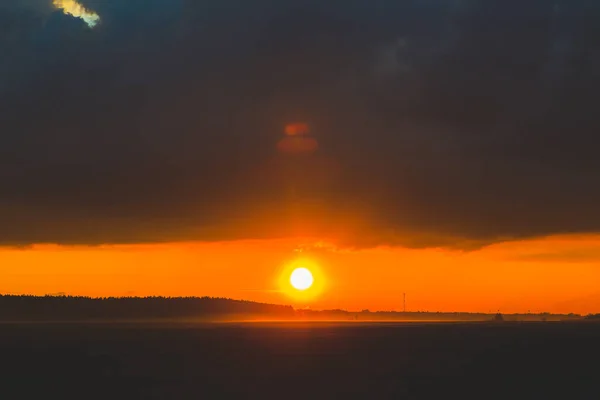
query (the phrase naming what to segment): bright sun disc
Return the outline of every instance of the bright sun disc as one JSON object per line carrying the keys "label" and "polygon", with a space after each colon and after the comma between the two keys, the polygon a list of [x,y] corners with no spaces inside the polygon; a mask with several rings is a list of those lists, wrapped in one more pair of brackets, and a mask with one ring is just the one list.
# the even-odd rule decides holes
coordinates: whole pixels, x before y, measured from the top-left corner
{"label": "bright sun disc", "polygon": [[302,267],[303,268],[296,268],[292,273],[290,277],[290,282],[293,287],[298,290],[306,290],[310,288],[313,284],[314,280],[312,273],[307,269]]}

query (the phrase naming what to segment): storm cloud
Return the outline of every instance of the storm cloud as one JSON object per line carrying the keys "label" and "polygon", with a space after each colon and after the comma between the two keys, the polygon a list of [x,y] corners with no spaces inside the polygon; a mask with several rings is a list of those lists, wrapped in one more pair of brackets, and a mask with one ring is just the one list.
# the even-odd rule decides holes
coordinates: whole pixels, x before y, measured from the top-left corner
{"label": "storm cloud", "polygon": [[[361,247],[381,245],[474,247],[504,239],[563,233],[600,232],[600,113],[596,111],[600,89],[600,7],[593,1],[531,1],[512,6],[502,1],[436,1],[350,0],[340,3],[315,1],[166,0],[78,2],[101,19],[92,30],[85,21],[52,6],[52,1],[33,0],[0,7],[0,243],[117,243],[180,240],[217,240],[301,235],[330,238],[344,245]],[[289,155],[276,152],[287,123],[307,122],[320,150],[309,155]]]}

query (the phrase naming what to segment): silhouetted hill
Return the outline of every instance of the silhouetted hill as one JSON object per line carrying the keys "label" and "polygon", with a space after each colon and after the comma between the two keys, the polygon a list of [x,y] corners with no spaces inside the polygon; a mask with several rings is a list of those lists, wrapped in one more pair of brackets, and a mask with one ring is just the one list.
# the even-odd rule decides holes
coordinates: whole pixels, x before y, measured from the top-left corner
{"label": "silhouetted hill", "polygon": [[231,317],[267,316],[277,318],[289,318],[294,316],[294,309],[290,306],[275,305],[221,298],[211,298],[207,297],[197,298],[134,297],[122,298],[97,298],[62,296],[22,296],[0,295],[0,321],[61,321],[84,320],[138,320],[186,318],[217,319]]}

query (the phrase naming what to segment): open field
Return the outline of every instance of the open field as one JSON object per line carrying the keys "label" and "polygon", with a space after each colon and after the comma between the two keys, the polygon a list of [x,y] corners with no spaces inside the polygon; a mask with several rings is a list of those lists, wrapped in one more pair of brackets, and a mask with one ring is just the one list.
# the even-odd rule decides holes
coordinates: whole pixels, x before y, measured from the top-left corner
{"label": "open field", "polygon": [[266,322],[260,323],[184,324],[144,324],[126,323],[104,324],[66,323],[0,324],[0,353],[2,357],[0,380],[1,398],[12,399],[65,398],[92,399],[154,399],[221,398],[226,395],[241,398],[466,398],[538,398],[562,396],[572,399],[591,399],[597,396],[598,361],[600,354],[600,324],[589,322],[508,323],[421,323],[299,322],[287,323]]}

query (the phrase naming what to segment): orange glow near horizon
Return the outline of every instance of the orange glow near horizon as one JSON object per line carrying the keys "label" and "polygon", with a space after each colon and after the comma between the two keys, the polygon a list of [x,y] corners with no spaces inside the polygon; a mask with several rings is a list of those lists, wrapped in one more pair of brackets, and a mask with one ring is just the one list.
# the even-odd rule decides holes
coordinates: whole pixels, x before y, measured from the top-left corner
{"label": "orange glow near horizon", "polygon": [[[578,313],[583,314],[600,312],[600,235],[570,235],[499,243],[471,252],[440,249],[410,249],[398,247],[379,247],[359,250],[341,249],[320,242],[310,250],[298,251],[298,245],[307,243],[307,239],[291,239],[215,242],[90,246],[35,245],[25,248],[0,248],[0,293],[44,295],[61,293],[96,297],[113,296],[206,296],[225,297],[319,309],[378,310],[401,310],[403,293],[407,293],[407,310],[413,311],[532,312]],[[305,266],[314,276],[314,285],[303,292],[292,288],[289,281],[291,270]]]}

